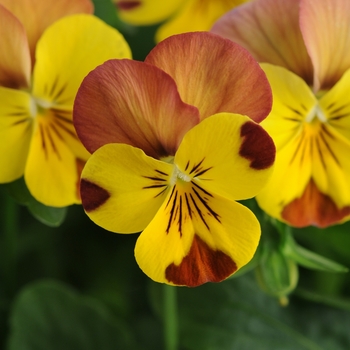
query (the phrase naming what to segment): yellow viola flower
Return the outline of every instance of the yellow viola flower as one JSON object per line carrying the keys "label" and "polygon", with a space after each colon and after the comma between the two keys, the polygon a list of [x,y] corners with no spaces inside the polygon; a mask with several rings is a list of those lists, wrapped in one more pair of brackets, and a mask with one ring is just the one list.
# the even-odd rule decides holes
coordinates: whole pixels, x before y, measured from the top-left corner
{"label": "yellow viola flower", "polygon": [[247,0],[173,0],[166,1],[160,0],[113,0],[114,3],[118,10],[118,14],[121,19],[126,22],[135,25],[149,25],[158,23],[162,21],[166,21],[157,31],[155,40],[159,42],[172,35],[186,32],[199,31],[204,31],[209,30],[218,18],[233,8],[247,1]]}
{"label": "yellow viola flower", "polygon": [[350,58],[350,2],[345,0],[324,0],[320,1],[304,0],[258,0],[237,8],[220,19],[213,28],[213,32],[235,41],[248,49],[261,64],[271,84],[274,102],[271,114],[261,125],[266,129],[275,141],[277,151],[275,169],[270,182],[257,196],[258,203],[270,215],[297,227],[312,225],[323,227],[349,220],[350,216]]}
{"label": "yellow viola flower", "polygon": [[97,18],[89,14],[74,14],[78,12],[91,12],[93,8],[91,2],[83,0],[68,1],[10,1],[0,0],[0,31],[2,56],[0,60],[0,164],[0,183],[9,183],[23,176],[30,193],[39,201],[47,206],[62,207],[80,202],[79,187],[80,172],[89,154],[77,138],[72,120],[73,102],[80,83],[88,72],[108,59],[118,57],[131,57],[129,48],[120,34]]}
{"label": "yellow viola flower", "polygon": [[142,231],[136,243],[135,254],[139,266],[149,277],[158,282],[195,287],[209,281],[218,282],[226,278],[250,261],[254,254],[260,238],[260,226],[253,213],[236,200],[251,198],[258,193],[270,176],[275,155],[274,144],[269,136],[258,123],[268,115],[271,105],[271,92],[265,75],[255,60],[240,46],[210,33],[198,32],[169,37],[154,48],[144,62],[128,60],[110,60],[88,74],[78,91],[74,106],[74,122],[79,138],[92,154],[82,171],[81,188],[82,204],[88,216],[97,224],[110,231],[120,233],[136,233]]}

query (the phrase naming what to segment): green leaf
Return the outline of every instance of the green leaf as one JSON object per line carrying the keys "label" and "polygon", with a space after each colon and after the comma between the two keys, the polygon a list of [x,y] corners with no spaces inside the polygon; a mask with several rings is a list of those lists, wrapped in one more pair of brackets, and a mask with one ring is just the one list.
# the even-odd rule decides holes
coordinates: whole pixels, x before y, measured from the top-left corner
{"label": "green leaf", "polygon": [[128,328],[122,323],[113,317],[104,306],[94,299],[82,296],[64,284],[53,281],[40,281],[25,287],[16,300],[13,307],[10,319],[10,333],[7,350],[92,350],[101,349],[106,350],[127,349],[133,349],[132,338]]}
{"label": "green leaf", "polygon": [[27,206],[29,211],[37,220],[46,225],[53,227],[57,227],[62,224],[65,219],[67,212],[67,207],[59,208],[47,206],[41,203],[34,198],[30,193],[26,185],[23,177],[13,182],[5,185],[4,185],[8,192],[14,199],[19,204]]}
{"label": "green leaf", "polygon": [[286,230],[285,233],[283,247],[283,252],[289,257],[301,265],[308,268],[318,270],[329,272],[342,273],[347,272],[348,268],[340,264],[322,256],[304,248],[298,245],[294,240],[290,231],[291,230]]}
{"label": "green leaf", "polygon": [[[230,350],[234,349],[245,350],[257,349],[262,350],[276,349],[281,350],[339,350],[350,349],[350,313],[323,305],[306,301],[292,296],[288,307],[281,307],[274,299],[261,292],[250,274],[236,279],[230,279],[219,284],[207,284],[196,289],[178,288],[179,303],[180,307],[179,318],[181,349],[188,350]],[[159,296],[154,302],[159,301]]]}

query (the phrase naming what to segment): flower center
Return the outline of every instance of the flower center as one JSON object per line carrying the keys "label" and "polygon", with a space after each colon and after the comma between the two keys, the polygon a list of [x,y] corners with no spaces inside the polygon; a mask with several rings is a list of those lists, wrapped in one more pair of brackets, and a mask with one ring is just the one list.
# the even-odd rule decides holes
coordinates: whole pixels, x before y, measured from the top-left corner
{"label": "flower center", "polygon": [[192,177],[180,171],[178,167],[175,164],[174,167],[173,173],[170,179],[170,185],[172,186],[176,184],[178,180],[179,179],[184,182],[190,182],[192,179]]}
{"label": "flower center", "polygon": [[53,103],[46,100],[45,100],[31,96],[30,105],[30,113],[33,119],[39,115],[45,115],[47,110],[53,107]]}
{"label": "flower center", "polygon": [[319,103],[315,104],[308,114],[305,119],[305,122],[310,123],[311,123],[316,119],[318,119],[320,122],[325,123],[327,122],[327,118],[320,105],[318,104]]}

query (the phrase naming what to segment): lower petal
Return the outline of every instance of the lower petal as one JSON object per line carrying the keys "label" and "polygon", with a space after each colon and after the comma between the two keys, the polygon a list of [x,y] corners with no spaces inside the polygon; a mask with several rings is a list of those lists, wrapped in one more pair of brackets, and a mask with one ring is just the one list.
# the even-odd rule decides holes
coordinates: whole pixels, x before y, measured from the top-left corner
{"label": "lower petal", "polygon": [[62,207],[81,202],[77,193],[78,167],[76,158],[56,131],[50,124],[39,121],[37,129],[34,133],[29,152],[28,160],[25,170],[25,181],[32,195],[39,201],[47,206]]}
{"label": "lower petal", "polygon": [[207,282],[220,282],[228,277],[251,260],[257,247],[260,236],[260,228],[259,223],[252,212],[245,207],[237,203],[218,196],[211,197],[209,202],[205,204],[195,197],[195,193],[190,189],[183,190],[178,187],[176,198],[173,191],[168,197],[152,221],[138,238],[135,249],[135,257],[140,267],[149,277],[158,282],[177,285],[183,285],[194,287]]}
{"label": "lower petal", "polygon": [[19,178],[23,175],[27,159],[29,146],[31,138],[34,123],[30,113],[30,96],[26,93],[21,91],[0,87],[0,169],[0,183],[5,183],[13,181]]}
{"label": "lower petal", "polygon": [[159,161],[145,155],[142,150],[123,144],[108,144],[95,151],[87,162],[82,174],[81,187],[81,195],[83,207],[88,215],[95,223],[112,232],[125,233],[132,233],[139,232],[147,226],[154,216],[164,200],[168,191],[168,180],[172,173],[173,166],[167,163]]}

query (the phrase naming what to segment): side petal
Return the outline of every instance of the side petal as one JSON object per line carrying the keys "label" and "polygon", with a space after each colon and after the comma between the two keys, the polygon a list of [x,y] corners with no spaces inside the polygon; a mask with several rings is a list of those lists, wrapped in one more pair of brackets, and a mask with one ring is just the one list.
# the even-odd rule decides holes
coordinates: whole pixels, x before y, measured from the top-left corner
{"label": "side petal", "polygon": [[159,42],[172,35],[188,32],[201,31],[209,31],[216,20],[225,13],[237,6],[245,2],[247,0],[218,0],[214,1],[190,0],[192,1],[187,1],[175,15],[158,29],[156,35],[156,41]]}
{"label": "side petal", "polygon": [[[215,195],[205,204],[196,199],[187,199],[196,196],[190,189],[180,187],[174,190],[178,195],[170,194],[152,221],[138,238],[135,249],[136,260],[142,270],[152,279],[158,282],[176,285],[183,285],[194,287],[207,282],[220,282],[228,277],[251,260],[257,247],[260,236],[260,228],[259,223],[252,212],[245,207],[237,203]],[[212,215],[214,211],[218,216]]]}
{"label": "side petal", "polygon": [[51,106],[68,107],[72,109],[75,96],[84,77],[93,69],[107,60],[113,58],[127,58],[131,57],[130,48],[120,33],[96,17],[89,15],[81,14],[71,16],[58,20],[46,30],[38,43],[36,54],[37,61],[35,67],[33,75],[34,84],[33,89],[33,94],[36,99],[44,101]]}
{"label": "side petal", "polygon": [[48,206],[59,207],[63,207],[81,202],[76,189],[79,174],[77,160],[75,156],[67,146],[50,122],[41,117],[38,121],[37,127],[34,132],[29,151],[29,153],[24,175],[27,186],[32,195],[40,202]]}
{"label": "side petal", "polygon": [[272,172],[275,155],[275,147],[272,140],[259,124],[254,123],[248,117],[236,114],[221,113],[208,118],[189,131],[185,136],[175,156],[174,163],[182,174],[189,180],[193,181],[199,193],[214,193],[235,200],[240,200],[253,197],[260,191],[267,182]]}
{"label": "side petal", "polygon": [[[335,84],[350,66],[350,52],[349,48],[350,44],[350,2],[345,0],[326,0],[317,2],[308,0],[301,0],[300,7],[300,25],[307,49],[313,63],[314,69],[314,90],[325,89],[329,88]],[[318,25],[322,22],[322,26]]]}
{"label": "side petal", "polygon": [[299,1],[295,0],[263,0],[249,2],[229,12],[217,21],[211,31],[236,42],[244,47],[260,62],[266,62],[284,67],[292,71],[309,83],[312,83],[313,73],[313,68],[304,43],[299,26]]}
{"label": "side petal", "polygon": [[158,23],[168,18],[176,12],[187,0],[166,0],[168,1],[160,0],[113,0],[113,2],[117,8],[119,17],[124,21],[131,24],[136,25],[149,25]]}
{"label": "side petal", "polygon": [[88,160],[82,172],[81,189],[82,204],[87,214],[95,223],[112,232],[125,233],[134,233],[143,230],[153,218],[167,195],[169,179],[173,170],[173,166],[167,163],[159,161],[145,155],[142,150],[123,144],[107,144],[98,149]]}
{"label": "side petal", "polygon": [[199,122],[198,110],[194,107],[183,103],[178,93],[175,83],[171,77],[156,67],[140,62],[128,60],[111,60],[98,67],[85,78],[77,94],[74,109],[74,123],[79,137],[87,149],[92,152],[106,143],[124,143],[141,148],[147,155],[158,158],[170,155],[174,155],[183,136],[187,131]]}
{"label": "side petal", "polygon": [[0,36],[1,40],[0,47],[1,52],[0,71],[0,85],[2,86],[14,88],[25,88],[29,86],[30,82],[31,60],[26,34],[22,25],[15,16],[0,4]]}
{"label": "side petal", "polygon": [[266,117],[271,107],[271,92],[267,79],[257,63],[246,50],[231,41],[207,32],[198,32],[196,33],[189,33],[173,36],[161,42],[150,52],[145,61],[158,67],[166,72],[175,80],[181,97],[183,101],[198,108],[202,120],[216,113],[223,112],[228,112],[246,115],[258,122]]}
{"label": "side petal", "polygon": [[21,91],[0,87],[0,169],[0,183],[4,183],[11,182],[19,178],[23,175],[28,153],[34,122],[30,114],[30,97],[28,93]]}
{"label": "side petal", "polygon": [[21,21],[27,33],[32,60],[34,61],[35,49],[37,42],[47,27],[60,18],[69,15],[77,13],[93,13],[93,3],[89,0],[62,0],[58,1],[54,0],[47,0],[43,1],[39,0],[23,0],[19,1],[7,0],[0,0],[0,3],[4,5],[8,9]]}

